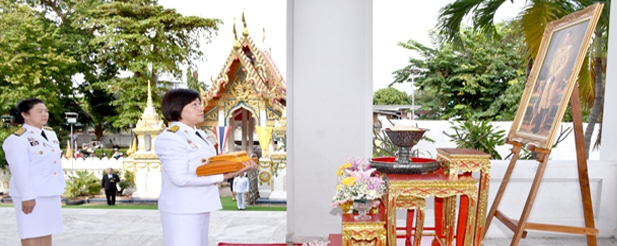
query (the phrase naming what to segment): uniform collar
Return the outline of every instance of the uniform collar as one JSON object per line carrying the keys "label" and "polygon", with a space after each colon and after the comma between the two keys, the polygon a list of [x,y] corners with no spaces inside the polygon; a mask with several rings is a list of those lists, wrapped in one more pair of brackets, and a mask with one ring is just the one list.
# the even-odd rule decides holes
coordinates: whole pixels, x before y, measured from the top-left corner
{"label": "uniform collar", "polygon": [[175,125],[179,126],[181,131],[185,133],[191,133],[193,134],[198,131],[197,130],[195,127],[191,127],[181,122],[178,121],[172,122],[171,126]]}
{"label": "uniform collar", "polygon": [[42,128],[38,128],[27,124],[25,123],[23,123],[22,127],[26,129],[29,133],[33,133],[39,135],[40,135],[43,130]]}

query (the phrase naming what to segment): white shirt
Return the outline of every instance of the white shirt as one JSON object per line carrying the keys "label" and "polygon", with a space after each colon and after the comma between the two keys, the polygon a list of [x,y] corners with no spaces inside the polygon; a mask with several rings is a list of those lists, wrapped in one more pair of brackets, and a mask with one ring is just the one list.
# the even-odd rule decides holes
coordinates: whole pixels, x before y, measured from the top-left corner
{"label": "white shirt", "polygon": [[234,178],[233,185],[233,191],[237,193],[247,193],[249,190],[249,181],[247,177],[241,176],[239,177]]}
{"label": "white shirt", "polygon": [[[61,151],[57,136],[53,130],[40,129],[27,124],[23,124],[22,128],[7,138],[2,145],[11,175],[9,186],[9,195],[13,197],[19,197],[22,201],[33,199],[40,196],[53,196],[60,195],[64,192],[64,188],[66,184],[61,161]],[[41,134],[42,130],[46,132],[47,140],[43,138]]]}
{"label": "white shirt", "polygon": [[180,122],[172,122],[168,128],[159,134],[154,144],[156,154],[161,161],[162,171],[162,186],[158,201],[158,207],[160,211],[172,213],[200,213],[218,210],[222,208],[220,201],[218,189],[218,183],[223,181],[223,174],[198,177],[196,174],[196,169],[208,160],[206,159],[217,154],[212,144],[197,136],[194,132],[199,131],[204,138],[207,135],[202,131],[188,126]]}

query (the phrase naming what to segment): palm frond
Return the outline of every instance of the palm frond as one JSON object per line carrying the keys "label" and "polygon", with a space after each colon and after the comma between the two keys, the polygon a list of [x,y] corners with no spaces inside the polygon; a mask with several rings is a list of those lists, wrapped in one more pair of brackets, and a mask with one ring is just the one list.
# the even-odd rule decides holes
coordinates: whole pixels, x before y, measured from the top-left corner
{"label": "palm frond", "polygon": [[454,2],[447,5],[439,11],[439,20],[436,28],[439,30],[439,33],[446,42],[451,42],[457,45],[462,45],[460,34],[461,25],[465,17],[469,14],[475,11],[485,0],[458,0]]}
{"label": "palm frond", "polygon": [[473,19],[473,24],[474,30],[478,30],[483,33],[487,34],[490,38],[494,38],[496,39],[500,37],[495,27],[494,18],[498,8],[507,0],[490,0],[484,4],[477,10],[476,15]]}
{"label": "palm frond", "polygon": [[594,89],[595,81],[595,71],[594,67],[595,63],[593,59],[589,59],[589,56],[585,56],[582,66],[577,79],[581,102],[582,102],[584,108],[591,108],[595,99],[595,87]]}

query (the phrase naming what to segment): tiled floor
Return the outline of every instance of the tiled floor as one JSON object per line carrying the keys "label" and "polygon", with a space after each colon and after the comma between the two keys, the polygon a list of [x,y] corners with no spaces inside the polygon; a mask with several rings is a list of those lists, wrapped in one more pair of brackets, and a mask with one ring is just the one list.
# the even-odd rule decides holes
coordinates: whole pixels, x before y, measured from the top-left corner
{"label": "tiled floor", "polygon": [[[65,228],[64,232],[53,236],[53,246],[76,246],[85,245],[92,246],[99,245],[130,246],[163,245],[161,233],[162,235],[158,210],[116,210],[94,209],[63,209],[63,215]],[[265,243],[284,242],[286,231],[286,212],[230,211],[218,211],[211,214],[209,242],[209,246],[215,246],[220,242],[258,242]],[[6,246],[19,245],[19,241],[15,221],[13,208],[0,208],[0,246]],[[525,239],[518,245],[525,246],[577,246],[586,245],[586,240],[582,237],[574,238],[547,238]],[[482,245],[489,246],[510,245],[510,239],[486,239]],[[598,245],[603,246],[617,245],[617,240],[603,238],[598,240]],[[404,245],[403,240],[399,240],[399,245]]]}

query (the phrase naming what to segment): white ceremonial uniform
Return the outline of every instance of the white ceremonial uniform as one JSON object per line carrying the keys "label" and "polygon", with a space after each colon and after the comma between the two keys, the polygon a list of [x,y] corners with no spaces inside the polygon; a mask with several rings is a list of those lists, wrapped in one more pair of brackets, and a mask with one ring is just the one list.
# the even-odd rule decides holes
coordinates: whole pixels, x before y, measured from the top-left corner
{"label": "white ceremonial uniform", "polygon": [[208,161],[209,157],[216,155],[215,147],[208,140],[200,138],[196,133],[197,130],[203,138],[207,136],[204,132],[188,126],[179,122],[172,122],[168,129],[160,133],[155,142],[155,152],[161,161],[162,169],[162,186],[158,201],[158,206],[161,216],[161,220],[163,227],[163,238],[166,246],[175,246],[208,245],[208,234],[209,212],[222,209],[218,189],[218,184],[223,181],[223,174],[198,177],[196,173],[196,168]]}
{"label": "white ceremonial uniform", "polygon": [[[14,204],[20,238],[31,238],[49,235],[64,231],[62,222],[60,197],[66,184],[61,161],[61,151],[57,136],[51,128],[40,129],[24,123],[21,128],[5,140],[2,146],[8,163],[11,174],[9,192]],[[23,214],[20,202],[35,199],[36,204],[31,214]],[[41,135],[44,130],[47,140]]]}

